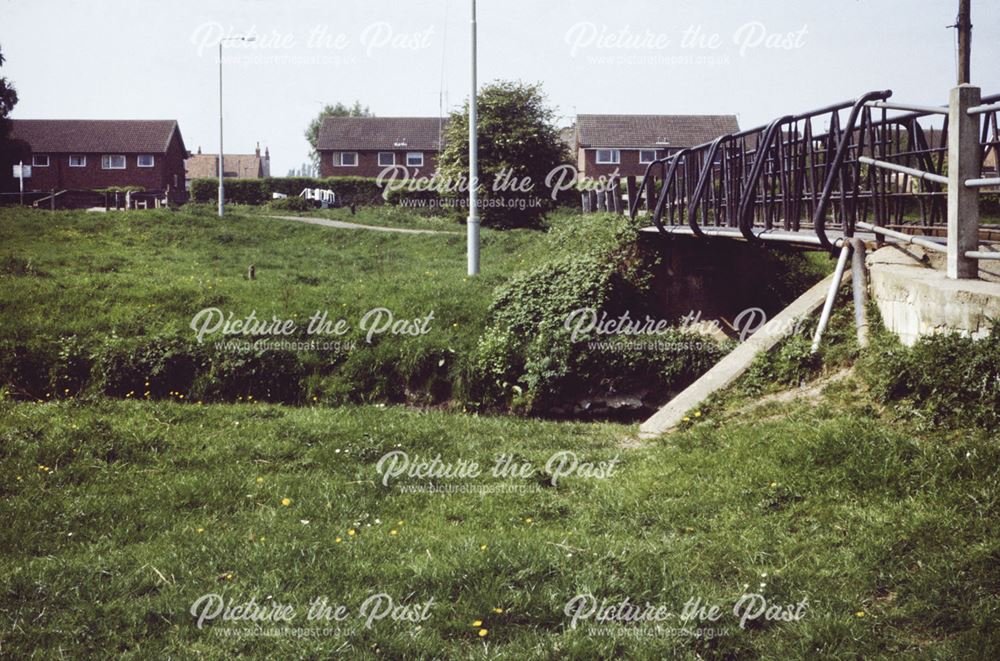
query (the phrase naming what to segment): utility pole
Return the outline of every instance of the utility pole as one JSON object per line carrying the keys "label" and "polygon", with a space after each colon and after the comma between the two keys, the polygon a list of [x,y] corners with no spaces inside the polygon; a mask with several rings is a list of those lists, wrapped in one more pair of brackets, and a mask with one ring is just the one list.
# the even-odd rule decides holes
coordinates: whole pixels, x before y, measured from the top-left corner
{"label": "utility pole", "polygon": [[959,11],[955,26],[958,32],[958,84],[969,84],[971,80],[971,34],[972,30],[971,15],[971,0],[959,0]]}
{"label": "utility pole", "polygon": [[478,145],[477,126],[478,122],[477,95],[477,35],[476,0],[472,0],[471,29],[471,46],[472,50],[471,65],[471,92],[469,110],[469,161],[470,165],[469,196],[469,213],[467,223],[467,241],[468,275],[477,275],[480,270],[480,221],[478,209]]}

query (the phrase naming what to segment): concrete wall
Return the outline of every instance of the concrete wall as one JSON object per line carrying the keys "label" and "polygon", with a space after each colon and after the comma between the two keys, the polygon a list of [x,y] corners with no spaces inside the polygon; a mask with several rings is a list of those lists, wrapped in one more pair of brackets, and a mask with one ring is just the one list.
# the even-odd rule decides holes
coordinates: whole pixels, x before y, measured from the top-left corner
{"label": "concrete wall", "polygon": [[989,271],[981,270],[981,280],[948,280],[937,255],[925,255],[920,248],[907,248],[885,247],[869,255],[868,260],[871,295],[879,310],[886,327],[897,334],[905,345],[912,346],[920,336],[945,332],[954,332],[981,339],[990,333],[990,319],[1000,320],[1000,282],[996,282]]}

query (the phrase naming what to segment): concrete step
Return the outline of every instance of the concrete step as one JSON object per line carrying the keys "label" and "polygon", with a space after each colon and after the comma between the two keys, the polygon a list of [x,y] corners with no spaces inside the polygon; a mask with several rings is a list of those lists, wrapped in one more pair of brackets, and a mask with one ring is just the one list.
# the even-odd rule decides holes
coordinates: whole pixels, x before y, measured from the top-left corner
{"label": "concrete step", "polygon": [[[808,290],[768,322],[756,333],[738,346],[695,382],[675,397],[641,425],[639,434],[640,438],[655,438],[677,427],[687,412],[696,407],[712,394],[732,384],[745,372],[759,353],[768,351],[783,339],[802,329],[803,320],[822,307],[833,279],[832,274]],[[851,274],[849,268],[844,274],[842,283],[849,282]]]}

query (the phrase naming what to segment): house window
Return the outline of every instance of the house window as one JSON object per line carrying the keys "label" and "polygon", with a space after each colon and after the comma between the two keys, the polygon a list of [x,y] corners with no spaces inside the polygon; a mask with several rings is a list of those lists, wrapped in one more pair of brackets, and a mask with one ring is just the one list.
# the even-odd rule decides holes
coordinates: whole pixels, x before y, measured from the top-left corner
{"label": "house window", "polygon": [[333,165],[343,167],[353,167],[358,165],[358,156],[356,152],[335,152],[333,155]]}
{"label": "house window", "polygon": [[49,167],[49,156],[45,154],[36,154],[32,156],[32,167]]}
{"label": "house window", "polygon": [[86,167],[86,155],[69,155],[69,167]]}
{"label": "house window", "polygon": [[656,160],[656,150],[639,150],[639,158],[640,164],[647,164],[651,163]]}
{"label": "house window", "polygon": [[102,155],[102,169],[126,169],[126,159],[124,155]]}
{"label": "house window", "polygon": [[424,164],[424,156],[422,152],[407,152],[407,167],[422,167]]}
{"label": "house window", "polygon": [[620,164],[620,150],[616,149],[598,149],[596,155],[596,164]]}
{"label": "house window", "polygon": [[154,167],[155,159],[153,155],[139,155],[137,159],[137,166],[145,168]]}
{"label": "house window", "polygon": [[391,166],[395,165],[395,154],[392,152],[379,152],[378,157],[378,166]]}

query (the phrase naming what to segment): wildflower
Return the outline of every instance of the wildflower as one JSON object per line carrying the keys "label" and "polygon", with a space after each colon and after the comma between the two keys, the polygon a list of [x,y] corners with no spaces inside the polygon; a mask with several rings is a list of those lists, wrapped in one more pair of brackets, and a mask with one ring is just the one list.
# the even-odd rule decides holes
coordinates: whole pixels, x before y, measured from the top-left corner
{"label": "wildflower", "polygon": [[196,530],[197,533],[203,533],[205,529],[202,527],[198,527]]}
{"label": "wildflower", "polygon": [[501,608],[498,607],[493,609],[493,612],[497,614],[501,614],[505,611]]}
{"label": "wildflower", "polygon": [[864,611],[859,611],[855,613],[855,615],[856,617],[861,618],[865,617],[865,615],[866,615]]}
{"label": "wildflower", "polygon": [[286,497],[281,500],[281,504],[286,507],[291,505],[292,501],[291,499]]}
{"label": "wildflower", "polygon": [[230,572],[225,575],[226,580],[227,580],[231,581],[233,578],[233,574]]}
{"label": "wildflower", "polygon": [[776,488],[778,485],[779,484],[775,482],[771,482],[769,486],[772,489]]}
{"label": "wildflower", "polygon": [[684,417],[683,420],[685,422],[690,422],[690,417]]}
{"label": "wildflower", "polygon": [[392,529],[389,534],[392,536],[396,536],[398,533],[399,532],[395,529]]}
{"label": "wildflower", "polygon": [[533,520],[531,517],[528,517],[524,519],[524,521],[525,523],[530,524],[534,521]]}
{"label": "wildflower", "polygon": [[303,525],[308,525],[310,522],[310,520],[306,519],[301,519],[300,522]]}
{"label": "wildflower", "polygon": [[335,539],[335,543],[340,543],[343,541],[341,537],[336,537]]}
{"label": "wildflower", "polygon": [[702,415],[703,414],[699,411],[696,411],[694,414],[695,417],[701,417]]}
{"label": "wildflower", "polygon": [[482,628],[478,631],[479,638],[480,637],[485,637],[489,634],[488,629]]}
{"label": "wildflower", "polygon": [[474,621],[473,621],[471,626],[476,627],[481,627],[483,623],[482,620],[476,620]]}
{"label": "wildflower", "polygon": [[487,548],[488,548],[486,544],[482,544],[480,548],[483,551],[487,550]]}
{"label": "wildflower", "polygon": [[352,537],[356,535],[356,530],[352,528],[353,529],[348,530],[348,536],[352,536]]}
{"label": "wildflower", "polygon": [[264,478],[260,477],[258,477],[257,480],[257,484],[259,484],[264,481]]}
{"label": "wildflower", "polygon": [[404,522],[403,520],[399,520],[397,523],[397,525],[401,525],[400,526],[404,524]]}

